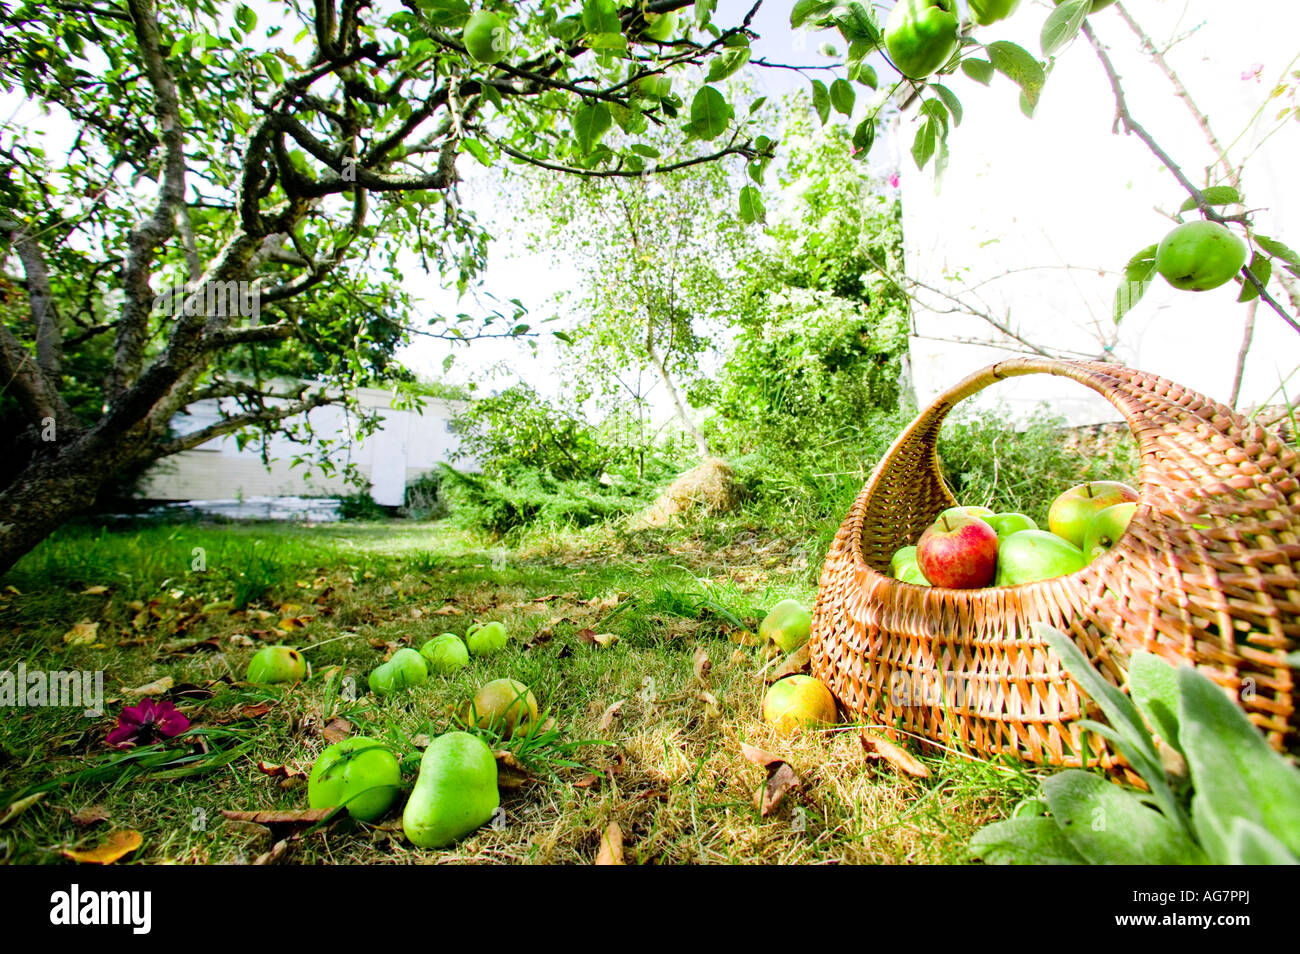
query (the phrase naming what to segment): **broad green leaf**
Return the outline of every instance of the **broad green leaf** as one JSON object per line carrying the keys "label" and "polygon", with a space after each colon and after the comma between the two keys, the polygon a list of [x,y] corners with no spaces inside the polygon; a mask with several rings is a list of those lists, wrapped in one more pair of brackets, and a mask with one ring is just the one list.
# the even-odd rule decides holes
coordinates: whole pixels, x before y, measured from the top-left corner
{"label": "broad green leaf", "polygon": [[589,35],[621,34],[621,27],[616,0],[584,0],[582,16],[582,21],[585,32]]}
{"label": "broad green leaf", "polygon": [[740,191],[739,204],[739,214],[744,223],[765,222],[765,210],[759,190],[751,185],[747,185]]}
{"label": "broad green leaf", "polygon": [[1258,825],[1243,818],[1236,818],[1227,842],[1228,863],[1236,865],[1300,865],[1300,858],[1290,852],[1282,842]]}
{"label": "broad green leaf", "polygon": [[1026,101],[1031,108],[1036,107],[1046,77],[1041,64],[1024,48],[1008,41],[996,41],[985,47],[994,68],[1005,75],[1019,86]]}
{"label": "broad green leaf", "polygon": [[651,145],[642,143],[635,143],[630,146],[632,151],[640,155],[650,158],[658,158],[661,154],[657,148]]}
{"label": "broad green leaf", "polygon": [[985,826],[972,837],[970,844],[971,856],[988,864],[1011,865],[1082,865],[1087,863],[1086,859],[1075,849],[1053,819],[1039,816],[1015,818]]}
{"label": "broad green leaf", "polygon": [[935,152],[940,131],[940,126],[932,116],[927,116],[918,129],[911,150],[913,157],[918,169],[922,169]]}
{"label": "broad green leaf", "polygon": [[717,89],[706,85],[699,90],[693,99],[691,107],[691,120],[692,132],[700,138],[707,141],[715,138],[725,132],[733,116],[732,108],[725,98]]}
{"label": "broad green leaf", "polygon": [[830,110],[830,100],[828,88],[821,80],[812,80],[812,104],[823,125],[828,121]]}
{"label": "broad green leaf", "polygon": [[462,144],[469,153],[480,163],[485,166],[491,166],[492,162],[488,152],[482,143],[477,140],[470,139],[462,140]]}
{"label": "broad green leaf", "polygon": [[977,58],[963,59],[960,68],[971,79],[985,86],[989,85],[994,75],[995,71],[993,64],[985,60]]}
{"label": "broad green leaf", "polygon": [[1050,12],[1042,29],[1040,39],[1042,49],[1044,56],[1051,56],[1071,41],[1078,34],[1091,7],[1091,0],[1066,0]]}
{"label": "broad green leaf", "polygon": [[959,99],[950,89],[941,84],[930,84],[930,88],[938,95],[952,116],[955,126],[960,126],[963,115],[962,107]]}
{"label": "broad green leaf", "polygon": [[463,26],[468,19],[471,13],[470,5],[462,0],[420,0],[418,6],[420,11],[433,26],[444,28],[457,29]]}
{"label": "broad green leaf", "polygon": [[256,13],[247,5],[241,4],[236,8],[235,17],[236,21],[240,28],[246,33],[250,32],[255,28],[257,21]]}
{"label": "broad green leaf", "polygon": [[1143,802],[1138,796],[1099,776],[1081,770],[1066,770],[1051,776],[1043,782],[1042,790],[1054,820],[1077,851],[1092,864],[1202,864],[1207,859],[1180,827]]}
{"label": "broad green leaf", "polygon": [[864,42],[874,46],[880,42],[880,30],[868,8],[859,2],[851,2],[839,9],[835,16],[835,22],[841,34],[850,42]]}
{"label": "broad green leaf", "polygon": [[710,61],[707,77],[707,82],[716,82],[727,78],[742,68],[749,60],[752,51],[747,47],[739,47],[740,48],[727,49]]}
{"label": "broad green leaf", "polygon": [[835,79],[828,90],[832,106],[839,112],[846,116],[851,116],[856,97],[852,84],[845,79]]}
{"label": "broad green leaf", "polygon": [[612,127],[612,118],[608,105],[602,102],[583,104],[575,111],[572,122],[573,133],[581,152],[585,154],[590,153]]}
{"label": "broad green leaf", "polygon": [[798,28],[810,19],[818,19],[830,13],[835,7],[837,3],[824,0],[797,0],[791,11],[790,24],[792,28]]}
{"label": "broad green leaf", "polygon": [[1124,278],[1116,290],[1114,304],[1114,321],[1118,323],[1139,302],[1154,279],[1156,273],[1155,260],[1158,244],[1153,244],[1135,254],[1126,265],[1124,271]]}
{"label": "broad green leaf", "polygon": [[847,78],[862,84],[874,90],[878,88],[878,76],[874,67],[862,60],[851,60],[845,63]]}
{"label": "broad green leaf", "polygon": [[1128,669],[1129,685],[1131,698],[1165,744],[1182,751],[1179,741],[1177,669],[1154,654],[1139,650],[1131,655]]}
{"label": "broad green leaf", "polygon": [[[1212,186],[1200,191],[1206,202],[1209,206],[1220,206],[1236,204],[1241,202],[1242,198],[1236,189],[1226,186]],[[1187,212],[1198,208],[1195,198],[1189,197],[1180,208],[1180,212]]]}
{"label": "broad green leaf", "polygon": [[[1261,285],[1266,285],[1272,276],[1272,259],[1259,251],[1255,251],[1248,267],[1251,272],[1259,281]],[[1255,285],[1242,277],[1242,291],[1237,302],[1248,302],[1258,297],[1258,291]]]}
{"label": "broad green leaf", "polygon": [[1202,844],[1216,863],[1227,863],[1229,838],[1235,819],[1242,818],[1259,826],[1282,841],[1290,851],[1300,856],[1300,772],[1273,750],[1243,712],[1218,685],[1189,665],[1178,669],[1180,738],[1196,794],[1193,800],[1193,818]]}
{"label": "broad green leaf", "polygon": [[855,129],[852,140],[855,151],[854,158],[859,159],[865,157],[874,144],[876,133],[875,117],[868,116]]}
{"label": "broad green leaf", "polygon": [[586,41],[588,46],[594,51],[604,51],[625,50],[629,47],[627,39],[623,34],[616,32],[589,34]]}
{"label": "broad green leaf", "polygon": [[947,136],[949,115],[944,105],[938,100],[924,100],[919,111],[921,116],[932,119],[940,126],[943,138]]}
{"label": "broad green leaf", "polygon": [[1300,255],[1280,241],[1255,233],[1252,237],[1256,245],[1272,257],[1282,262],[1285,268],[1295,276],[1300,277]]}

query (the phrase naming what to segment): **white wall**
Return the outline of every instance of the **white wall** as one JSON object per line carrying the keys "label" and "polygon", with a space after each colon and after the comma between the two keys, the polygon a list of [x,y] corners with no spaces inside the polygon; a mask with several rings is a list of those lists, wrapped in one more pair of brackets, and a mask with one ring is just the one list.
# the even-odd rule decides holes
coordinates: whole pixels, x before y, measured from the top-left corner
{"label": "white wall", "polygon": [[[1101,62],[1082,35],[1059,56],[1033,121],[1020,114],[1016,87],[999,74],[988,89],[959,74],[946,80],[965,106],[964,123],[950,134],[951,161],[937,196],[931,167],[919,173],[910,155],[914,109],[904,116],[899,136],[908,275],[950,293],[969,295],[1035,342],[1096,357],[1100,352],[1097,330],[1113,329],[1112,300],[1121,269],[1133,253],[1157,241],[1175,224],[1164,212],[1175,212],[1187,194],[1135,136],[1111,135],[1116,105]],[[1259,231],[1300,248],[1299,123],[1293,121],[1261,145],[1283,101],[1272,100],[1258,126],[1250,121],[1286,68],[1300,69],[1300,4],[1289,0],[1127,0],[1126,7],[1158,45],[1197,27],[1165,55],[1224,145],[1245,131],[1230,155],[1239,159],[1252,151],[1241,184]],[[1159,279],[1123,321],[1114,354],[1120,362],[1171,378],[1226,402],[1246,316],[1235,283],[1207,293],[1178,292]],[[1089,18],[1120,72],[1131,111],[1199,186],[1214,157],[1202,132],[1163,74],[1138,49],[1138,39],[1113,8]],[[999,335],[980,319],[939,313],[938,307],[917,310],[911,352],[917,395],[922,404],[971,371],[998,360],[1007,350],[932,340],[946,337],[998,342]],[[1261,304],[1239,406],[1271,401],[1280,379],[1300,365],[1300,336]],[[1111,407],[1086,389],[1060,379],[1037,375],[998,384],[973,400],[984,403],[1003,398],[1019,412],[1044,398],[1078,424],[1119,417]],[[1010,20],[978,31],[981,42],[1008,39],[1039,55],[1038,34],[1050,8],[1041,0],[1027,0]],[[1241,77],[1260,63],[1260,80]],[[1289,393],[1300,391],[1298,374]]]}
{"label": "white wall", "polygon": [[[326,404],[309,412],[314,432],[340,443],[330,457],[339,467],[351,461],[372,484],[371,493],[377,503],[394,507],[403,503],[405,484],[442,462],[452,463],[452,455],[459,447],[459,437],[450,429],[451,418],[464,406],[464,402],[426,398],[422,414],[412,410],[393,410],[391,392],[363,387],[355,393],[363,408],[381,410],[384,424],[364,442],[355,437],[356,420],[342,408]],[[291,468],[292,458],[306,448],[277,434],[269,440],[270,469],[262,463],[260,442],[251,442],[241,450],[232,436],[223,437],[158,463],[148,474],[143,488],[144,497],[163,500],[217,499],[258,496],[312,496],[355,492],[340,476],[327,477],[318,470],[308,474],[304,467]],[[173,421],[176,431],[187,434],[217,421],[220,411],[215,401],[198,402]],[[472,462],[455,461],[457,467],[473,466]]]}

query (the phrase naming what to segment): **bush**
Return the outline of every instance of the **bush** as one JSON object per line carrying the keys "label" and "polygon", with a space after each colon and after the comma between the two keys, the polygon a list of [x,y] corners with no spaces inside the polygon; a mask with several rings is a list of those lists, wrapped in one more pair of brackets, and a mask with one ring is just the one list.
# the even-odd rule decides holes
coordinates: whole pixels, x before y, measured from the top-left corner
{"label": "bush", "polygon": [[546,472],[563,481],[597,477],[609,462],[610,454],[597,438],[593,429],[576,413],[556,406],[525,384],[517,384],[496,395],[475,400],[453,420],[461,439],[461,448],[456,459],[470,458],[478,460],[488,477],[499,477],[516,465],[537,472]]}
{"label": "bush", "polygon": [[406,486],[402,514],[412,520],[433,520],[447,516],[448,508],[441,489],[441,470],[432,470],[421,475]]}
{"label": "bush", "polygon": [[371,495],[368,487],[355,493],[347,495],[341,495],[337,498],[340,502],[338,513],[341,520],[371,521],[387,519],[390,515],[388,509],[376,503]]}

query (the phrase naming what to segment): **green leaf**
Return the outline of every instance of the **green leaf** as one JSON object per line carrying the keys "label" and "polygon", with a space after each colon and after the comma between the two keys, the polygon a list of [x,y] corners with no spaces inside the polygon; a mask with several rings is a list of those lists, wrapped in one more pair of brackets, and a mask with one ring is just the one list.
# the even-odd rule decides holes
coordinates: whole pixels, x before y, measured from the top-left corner
{"label": "green leaf", "polygon": [[1228,864],[1241,865],[1300,865],[1300,858],[1290,852],[1281,841],[1254,823],[1242,818],[1236,818],[1227,842]]}
{"label": "green leaf", "polygon": [[1097,775],[1076,769],[1059,772],[1043,781],[1042,792],[1056,823],[1076,850],[1091,864],[1203,864],[1206,858],[1180,827],[1146,804],[1135,794]]}
{"label": "green leaf", "polygon": [[1006,76],[1019,86],[1026,101],[1031,108],[1036,107],[1046,77],[1042,65],[1025,49],[1008,41],[995,41],[986,47],[991,62],[994,68]]}
{"label": "green leaf", "polygon": [[739,202],[739,213],[742,221],[747,224],[765,221],[765,210],[759,190],[755,186],[747,185],[740,191]]}
{"label": "green leaf", "polygon": [[477,140],[470,139],[462,140],[462,144],[469,153],[481,164],[485,166],[491,166],[492,162],[489,153],[483,144]]}
{"label": "green leaf", "polygon": [[1124,279],[1116,290],[1114,304],[1114,321],[1118,323],[1139,302],[1154,279],[1156,273],[1155,260],[1158,245],[1153,244],[1135,254],[1125,266]]}
{"label": "green leaf", "polygon": [[874,67],[862,60],[848,60],[845,65],[848,80],[857,82],[874,90],[878,88],[878,76]]}
{"label": "green leaf", "polygon": [[832,82],[829,91],[831,104],[837,111],[851,117],[856,95],[851,83],[844,79],[837,79]]}
{"label": "green leaf", "polygon": [[1087,863],[1066,837],[1052,818],[1028,816],[990,824],[979,830],[972,838],[969,847],[973,858],[982,860],[988,864],[1011,865],[1081,865]]}
{"label": "green leaf", "polygon": [[962,107],[959,98],[948,88],[941,84],[930,84],[930,88],[937,94],[952,115],[955,126],[960,126],[963,115]]}
{"label": "green leaf", "polygon": [[1177,669],[1154,654],[1139,650],[1131,654],[1128,671],[1130,696],[1148,722],[1157,732],[1164,743],[1181,752],[1181,745],[1179,741]]}
{"label": "green leaf", "polygon": [[[1242,198],[1236,189],[1226,186],[1212,186],[1200,191],[1206,202],[1209,206],[1221,206],[1241,203]],[[1180,212],[1187,212],[1198,208],[1195,198],[1189,197],[1180,208]]]}
{"label": "green leaf", "polygon": [[1214,863],[1228,863],[1230,838],[1235,819],[1247,819],[1282,841],[1291,852],[1300,856],[1300,772],[1273,750],[1243,712],[1220,686],[1189,665],[1178,669],[1180,738],[1194,788],[1193,819],[1201,843]]}
{"label": "green leaf", "polygon": [[1067,0],[1051,11],[1042,29],[1040,39],[1042,49],[1044,56],[1051,56],[1070,42],[1078,34],[1091,7],[1091,0]]}
{"label": "green leaf", "polygon": [[747,47],[727,49],[710,61],[707,77],[707,82],[716,82],[727,78],[739,70],[750,60],[751,50]]}
{"label": "green leaf", "polygon": [[826,2],[826,0],[797,0],[791,11],[790,20],[791,27],[796,29],[812,18],[818,19],[828,14],[836,6],[836,2]]}
{"label": "green leaf", "polygon": [[463,26],[470,16],[471,9],[468,3],[463,0],[420,0],[418,6],[421,12],[433,26],[442,28],[457,29]]}
{"label": "green leaf", "polygon": [[932,115],[926,117],[918,129],[911,150],[913,157],[918,169],[923,169],[935,152],[942,127]]}
{"label": "green leaf", "polygon": [[586,103],[578,108],[574,114],[572,122],[573,133],[583,154],[589,154],[612,127],[612,117],[608,106],[602,102],[595,103]]}
{"label": "green leaf", "polygon": [[725,98],[717,89],[706,85],[699,90],[693,99],[691,107],[691,131],[700,138],[707,141],[715,138],[725,132],[733,116],[732,108]]}
{"label": "green leaf", "polygon": [[852,140],[855,151],[854,155],[855,159],[865,158],[874,144],[876,133],[876,126],[874,117],[868,116],[855,129]]}
{"label": "green leaf", "polygon": [[630,146],[632,151],[640,155],[650,158],[658,158],[661,154],[657,148],[651,145],[642,143],[635,143]]}
{"label": "green leaf", "polygon": [[828,89],[821,80],[812,80],[812,104],[823,125],[828,121],[830,110],[830,101]]}
{"label": "green leaf", "polygon": [[875,46],[880,42],[881,34],[873,16],[861,2],[851,2],[840,9],[835,15],[835,22],[842,36],[851,43],[862,42]]}
{"label": "green leaf", "polygon": [[1283,262],[1285,268],[1295,276],[1300,278],[1300,255],[1280,241],[1255,233],[1252,237],[1256,245],[1267,253],[1273,258]]}
{"label": "green leaf", "polygon": [[622,33],[622,28],[619,18],[616,0],[584,0],[582,16],[582,22],[585,32],[590,36],[595,36]]}
{"label": "green leaf", "polygon": [[994,64],[982,59],[973,58],[961,60],[961,69],[971,79],[985,86],[989,85],[995,73]]}
{"label": "green leaf", "polygon": [[236,8],[235,17],[236,21],[240,28],[246,33],[250,32],[255,28],[257,21],[256,13],[247,5],[241,4]]}
{"label": "green leaf", "polygon": [[[1266,285],[1272,276],[1272,260],[1257,250],[1253,255],[1248,267],[1262,285]],[[1258,297],[1258,291],[1255,285],[1242,277],[1242,291],[1237,302],[1248,302]]]}

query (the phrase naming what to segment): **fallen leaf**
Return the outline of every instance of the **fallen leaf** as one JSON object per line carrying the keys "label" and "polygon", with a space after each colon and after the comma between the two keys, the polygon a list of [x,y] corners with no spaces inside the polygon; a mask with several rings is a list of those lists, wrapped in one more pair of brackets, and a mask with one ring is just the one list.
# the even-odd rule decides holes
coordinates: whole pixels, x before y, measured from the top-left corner
{"label": "fallen leaf", "polygon": [[621,699],[616,701],[606,708],[599,721],[598,726],[600,731],[608,730],[612,725],[615,718],[621,714],[621,708],[625,700]]}
{"label": "fallen leaf", "polygon": [[159,651],[163,654],[179,654],[204,650],[220,650],[220,638],[215,636],[210,638],[171,641],[161,646]]}
{"label": "fallen leaf", "polygon": [[447,604],[438,609],[433,611],[433,615],[444,616],[459,615],[463,615],[463,611],[449,604]]}
{"label": "fallen leaf", "polygon": [[339,809],[334,807],[317,809],[246,811],[221,810],[222,815],[228,820],[264,826],[270,830],[273,841],[282,840],[290,834],[300,829],[310,827],[328,818]]}
{"label": "fallen leaf", "polygon": [[108,587],[101,585],[97,585],[89,587],[82,591],[82,595],[99,595],[108,592]]}
{"label": "fallen leaf", "polygon": [[410,617],[413,619],[420,619],[423,615],[423,611],[413,606],[410,610]]}
{"label": "fallen leaf", "polygon": [[165,676],[139,687],[121,690],[124,696],[138,697],[145,696],[157,696],[162,695],[172,688],[174,681],[171,676]]}
{"label": "fallen leaf", "polygon": [[765,768],[774,763],[784,761],[781,757],[772,754],[763,749],[741,742],[741,751],[744,758]]}
{"label": "fallen leaf", "polygon": [[70,645],[87,645],[96,641],[99,623],[84,620],[75,624],[63,637],[63,642]]}
{"label": "fallen leaf", "polygon": [[706,690],[701,690],[696,693],[696,698],[705,704],[705,719],[711,719],[721,716],[721,703],[714,695]]}
{"label": "fallen leaf", "polygon": [[693,667],[696,680],[703,685],[707,685],[710,672],[712,667],[712,663],[705,648],[701,645],[696,647],[693,657]]}
{"label": "fallen leaf", "polygon": [[602,836],[599,851],[594,864],[599,865],[624,865],[623,848],[623,837],[621,829],[617,822],[611,821]]}
{"label": "fallen leaf", "polygon": [[259,771],[271,777],[286,780],[307,780],[308,772],[299,766],[287,764],[269,764],[260,760],[256,763]]}
{"label": "fallen leaf", "polygon": [[0,818],[0,826],[4,826],[21,815],[31,807],[41,801],[45,796],[47,792],[41,791],[12,803]]}
{"label": "fallen leaf", "polygon": [[531,598],[530,602],[537,603],[547,603],[556,600],[560,598],[558,594],[551,594],[543,596]]}
{"label": "fallen leaf", "polygon": [[255,866],[262,866],[276,863],[280,858],[286,854],[289,844],[289,839],[285,838],[276,841],[271,850],[258,856],[251,864]]}
{"label": "fallen leaf", "polygon": [[499,787],[510,789],[520,788],[533,777],[531,772],[510,752],[506,750],[498,750],[493,752],[497,765],[497,782]]}
{"label": "fallen leaf", "polygon": [[730,658],[730,662],[735,665],[745,665],[749,660],[749,658],[743,649],[737,647],[733,652]]}
{"label": "fallen leaf", "polygon": [[618,636],[612,633],[596,633],[589,628],[581,630],[577,633],[578,638],[583,642],[589,645],[595,645],[601,648],[606,648],[612,645],[618,641]]}
{"label": "fallen leaf", "polygon": [[326,742],[332,744],[341,741],[351,734],[353,727],[350,722],[340,717],[332,718],[322,731],[322,736]]}
{"label": "fallen leaf", "polygon": [[279,629],[287,632],[291,632],[296,630],[305,628],[311,617],[287,617],[281,619],[277,625]]}
{"label": "fallen leaf", "polygon": [[804,672],[809,669],[810,661],[808,643],[804,645],[787,656],[781,665],[766,675],[766,682],[773,683],[788,676]]}
{"label": "fallen leaf", "polygon": [[109,816],[107,809],[99,805],[90,805],[82,808],[71,814],[71,820],[78,826],[87,827],[108,820]]}
{"label": "fallen leaf", "polygon": [[930,774],[928,768],[909,752],[882,736],[865,729],[860,731],[860,740],[869,757],[883,758],[905,773],[922,778],[927,778]]}
{"label": "fallen leaf", "polygon": [[746,629],[732,631],[729,636],[730,641],[738,644],[742,646],[755,646],[761,644],[759,638],[751,631]]}
{"label": "fallen leaf", "polygon": [[573,783],[575,788],[589,788],[600,780],[602,777],[594,774],[589,774]]}
{"label": "fallen leaf", "polygon": [[243,634],[234,634],[229,637],[228,641],[233,648],[245,648],[255,646],[256,642],[249,637]]}
{"label": "fallen leaf", "polygon": [[61,852],[64,856],[79,863],[92,864],[111,864],[138,849],[144,840],[138,831],[128,829],[116,831],[109,834],[103,843],[91,850],[83,851],[64,849]]}
{"label": "fallen leaf", "polygon": [[764,818],[775,812],[788,792],[800,790],[802,786],[801,780],[788,763],[782,761],[768,766],[767,778],[756,794],[756,806],[760,812],[760,816]]}

